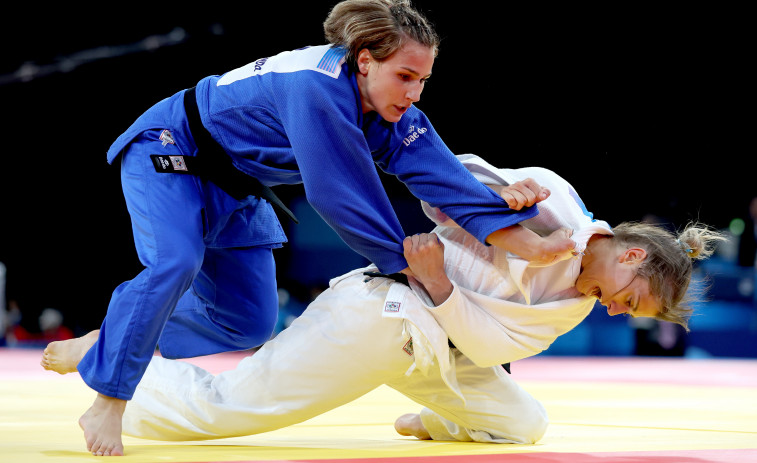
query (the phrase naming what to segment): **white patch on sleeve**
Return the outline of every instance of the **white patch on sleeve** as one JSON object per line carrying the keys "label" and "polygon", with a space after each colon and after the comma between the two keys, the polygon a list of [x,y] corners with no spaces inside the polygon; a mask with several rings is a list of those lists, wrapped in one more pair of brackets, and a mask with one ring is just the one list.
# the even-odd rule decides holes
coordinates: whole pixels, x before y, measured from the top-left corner
{"label": "white patch on sleeve", "polygon": [[329,45],[323,45],[291,51],[286,51],[268,58],[262,58],[227,73],[218,80],[217,86],[226,85],[254,76],[263,75],[271,72],[280,73],[289,73],[307,70],[315,71],[335,78],[339,77],[345,57],[345,50],[338,48],[334,48]]}

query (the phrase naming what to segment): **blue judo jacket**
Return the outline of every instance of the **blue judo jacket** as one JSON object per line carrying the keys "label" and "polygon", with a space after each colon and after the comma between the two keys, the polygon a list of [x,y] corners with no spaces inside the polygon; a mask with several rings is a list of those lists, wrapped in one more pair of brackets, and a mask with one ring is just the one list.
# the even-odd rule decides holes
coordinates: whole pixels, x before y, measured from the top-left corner
{"label": "blue judo jacket", "polygon": [[[424,113],[413,105],[398,123],[389,123],[373,112],[363,114],[356,78],[345,62],[345,49],[324,45],[284,52],[272,57],[260,59],[220,76],[207,76],[196,85],[196,97],[203,125],[231,158],[235,167],[269,186],[303,183],[309,203],[351,248],[378,266],[383,273],[394,273],[407,267],[401,244],[405,236],[376,170],[376,166],[402,181],[414,196],[440,209],[483,243],[491,232],[537,215],[537,208],[514,211],[493,191],[479,183],[459,162],[441,139]],[[197,155],[195,146],[188,129],[181,91],[157,104],[145,113],[115,141],[108,152],[108,162],[112,162],[140,132],[152,129],[170,129],[181,150],[189,155]],[[233,236],[233,243],[260,243],[260,229],[240,225],[221,230],[214,244],[221,245]],[[281,229],[272,208],[263,211],[272,229]]]}

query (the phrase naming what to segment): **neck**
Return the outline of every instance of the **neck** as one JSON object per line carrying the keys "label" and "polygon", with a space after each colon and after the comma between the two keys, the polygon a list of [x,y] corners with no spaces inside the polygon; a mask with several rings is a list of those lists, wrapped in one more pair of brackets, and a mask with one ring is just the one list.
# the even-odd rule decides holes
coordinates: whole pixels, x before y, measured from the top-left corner
{"label": "neck", "polygon": [[593,261],[601,251],[605,247],[609,244],[612,237],[607,235],[595,234],[590,237],[584,252],[584,256],[582,259],[582,267],[589,262]]}
{"label": "neck", "polygon": [[358,90],[359,91],[361,108],[364,115],[365,114],[373,110],[369,103],[368,104],[369,100],[366,93],[367,79],[363,74],[357,73],[356,77]]}

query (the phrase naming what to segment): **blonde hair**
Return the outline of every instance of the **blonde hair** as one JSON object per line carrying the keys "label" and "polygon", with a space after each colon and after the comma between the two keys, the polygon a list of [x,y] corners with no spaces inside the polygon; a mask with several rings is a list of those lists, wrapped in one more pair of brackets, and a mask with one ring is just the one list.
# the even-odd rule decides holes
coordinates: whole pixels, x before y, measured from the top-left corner
{"label": "blonde hair", "polygon": [[693,311],[691,304],[702,297],[702,288],[689,288],[693,270],[693,261],[708,258],[714,251],[716,242],[727,240],[722,234],[698,223],[690,223],[677,235],[659,226],[643,223],[627,222],[619,225],[613,229],[615,239],[620,245],[644,248],[647,256],[637,273],[649,281],[650,290],[660,301],[661,309],[656,319],[676,323],[688,330],[688,321]]}
{"label": "blonde hair", "polygon": [[326,41],[333,45],[343,47],[347,50],[346,61],[353,70],[357,70],[357,55],[363,49],[368,49],[376,61],[385,60],[402,47],[406,40],[410,39],[430,48],[437,52],[440,40],[429,21],[411,5],[410,0],[345,0],[334,6],[323,24]]}

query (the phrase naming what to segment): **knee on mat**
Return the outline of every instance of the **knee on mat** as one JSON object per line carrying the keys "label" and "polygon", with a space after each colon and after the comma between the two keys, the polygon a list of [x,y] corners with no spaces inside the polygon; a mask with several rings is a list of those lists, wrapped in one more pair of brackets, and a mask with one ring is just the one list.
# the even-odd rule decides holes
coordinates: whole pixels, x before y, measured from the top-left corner
{"label": "knee on mat", "polygon": [[536,416],[532,416],[525,420],[521,429],[520,430],[521,434],[524,438],[525,442],[534,443],[540,440],[544,435],[547,429],[549,421],[545,415],[537,414]]}
{"label": "knee on mat", "polygon": [[520,443],[531,444],[535,443],[543,437],[547,429],[549,422],[546,412],[542,407],[519,416],[515,419],[507,420],[507,427],[501,431],[500,437]]}

